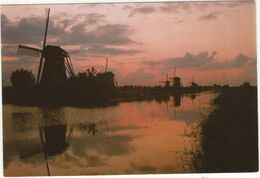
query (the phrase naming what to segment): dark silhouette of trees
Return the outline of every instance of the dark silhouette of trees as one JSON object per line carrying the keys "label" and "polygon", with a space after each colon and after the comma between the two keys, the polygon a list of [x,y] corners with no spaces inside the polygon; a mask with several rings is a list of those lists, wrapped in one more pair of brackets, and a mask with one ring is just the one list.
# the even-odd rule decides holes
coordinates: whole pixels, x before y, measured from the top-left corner
{"label": "dark silhouette of trees", "polygon": [[111,97],[115,94],[116,89],[114,81],[114,74],[111,72],[100,73],[93,67],[92,67],[82,72],[80,72],[76,75],[68,79],[66,89],[67,91],[66,98],[67,96],[69,101],[73,101],[77,103],[92,102],[90,103],[100,102],[104,100],[104,98]]}
{"label": "dark silhouette of trees", "polygon": [[33,71],[30,71],[22,68],[20,69],[16,69],[16,70],[12,72],[10,80],[11,80],[12,86],[13,87],[4,87],[3,90],[3,102],[6,103],[25,104],[32,104],[34,100],[35,96],[35,78],[32,72]]}
{"label": "dark silhouette of trees", "polygon": [[241,86],[246,88],[247,87],[251,87],[251,86],[250,82],[244,82]]}
{"label": "dark silhouette of trees", "polygon": [[33,71],[30,71],[22,68],[14,71],[11,75],[11,82],[14,88],[20,90],[31,90],[35,83],[35,78],[32,72]]}
{"label": "dark silhouette of trees", "polygon": [[[95,106],[95,105],[111,103],[118,99],[122,100],[135,100],[150,99],[162,95],[176,94],[176,90],[166,90],[159,85],[153,86],[142,86],[132,85],[118,86],[113,72],[99,72],[93,67],[92,67],[76,74],[65,80],[65,82],[58,88],[54,87],[50,84],[45,87],[44,88],[41,82],[37,86],[35,83],[35,78],[32,71],[21,68],[12,72],[11,79],[12,86],[3,87],[3,99],[4,103],[32,104],[49,105],[90,105]],[[212,86],[201,86],[193,82],[191,86],[181,87],[177,92],[184,93],[193,93],[211,90],[220,90],[233,87],[223,86],[215,84]],[[248,81],[239,87],[247,88],[254,88]]]}
{"label": "dark silhouette of trees", "polygon": [[206,120],[204,118],[195,132],[194,136],[199,139],[198,145],[192,148],[196,148],[190,152],[193,156],[192,161],[192,168],[197,172],[212,173],[223,172],[253,172],[258,171],[258,133],[257,102],[257,87],[229,87],[222,90],[219,95],[215,98],[214,103],[217,107],[214,108],[208,116]]}

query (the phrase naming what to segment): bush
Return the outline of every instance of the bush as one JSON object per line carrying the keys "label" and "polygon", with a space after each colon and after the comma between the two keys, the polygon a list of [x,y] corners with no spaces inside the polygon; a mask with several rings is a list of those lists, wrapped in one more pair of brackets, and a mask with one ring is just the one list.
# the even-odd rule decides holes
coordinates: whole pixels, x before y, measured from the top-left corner
{"label": "bush", "polygon": [[24,70],[26,69],[20,68],[22,69],[18,69],[13,72],[12,71],[11,78],[11,82],[14,88],[20,90],[25,90],[32,89],[33,85],[34,87],[35,82],[35,78],[32,72],[33,71]]}

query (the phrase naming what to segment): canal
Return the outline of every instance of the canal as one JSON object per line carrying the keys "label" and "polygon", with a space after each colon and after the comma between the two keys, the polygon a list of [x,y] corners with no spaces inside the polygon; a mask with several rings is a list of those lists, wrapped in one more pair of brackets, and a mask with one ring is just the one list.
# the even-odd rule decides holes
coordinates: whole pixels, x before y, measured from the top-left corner
{"label": "canal", "polygon": [[201,122],[213,107],[211,103],[217,94],[210,92],[204,92],[197,94],[181,95],[157,97],[153,99],[141,101],[122,102],[114,106],[93,108],[69,107],[49,108],[9,105],[3,105],[3,129],[4,163],[4,172],[5,176],[30,176],[49,175],[69,175],[124,174],[171,173],[191,172],[187,166],[192,156],[188,151],[193,149],[194,138],[187,136],[187,133],[195,126]]}

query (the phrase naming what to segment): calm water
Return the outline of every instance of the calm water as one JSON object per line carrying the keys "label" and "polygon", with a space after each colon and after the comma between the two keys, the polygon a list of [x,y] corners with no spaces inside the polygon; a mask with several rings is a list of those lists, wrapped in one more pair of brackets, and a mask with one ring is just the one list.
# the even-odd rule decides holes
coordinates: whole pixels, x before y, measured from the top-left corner
{"label": "calm water", "polygon": [[6,176],[39,175],[48,175],[47,166],[48,164],[50,175],[81,175],[104,174],[160,173],[172,173],[190,171],[183,168],[185,162],[187,162],[192,157],[186,152],[192,148],[191,139],[184,134],[195,124],[200,122],[203,114],[207,114],[212,109],[211,102],[217,94],[209,93],[202,93],[195,96],[188,95],[186,96],[165,97],[150,101],[126,102],[119,103],[119,105],[102,108],[92,108],[64,107],[52,109],[35,107],[24,107],[12,105],[4,105],[3,129],[4,139],[4,172]]}

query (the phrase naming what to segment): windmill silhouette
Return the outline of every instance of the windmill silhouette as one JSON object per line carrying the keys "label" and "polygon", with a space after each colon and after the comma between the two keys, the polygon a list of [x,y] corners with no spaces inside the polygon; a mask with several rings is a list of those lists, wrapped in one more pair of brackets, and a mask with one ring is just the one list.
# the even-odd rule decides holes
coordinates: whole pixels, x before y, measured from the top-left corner
{"label": "windmill silhouette", "polygon": [[103,94],[109,95],[115,93],[115,90],[117,86],[118,88],[118,84],[115,78],[115,74],[113,72],[109,71],[108,70],[108,65],[109,59],[107,56],[106,59],[105,69],[103,73],[99,73],[98,76],[98,77],[100,81]]}
{"label": "windmill silhouette", "polygon": [[159,81],[159,83],[164,83],[165,84],[164,87],[166,88],[170,88],[170,82],[168,77],[168,73],[166,73],[166,80],[164,81]]}
{"label": "windmill silhouette", "polygon": [[172,85],[173,89],[176,89],[174,90],[179,89],[180,89],[184,86],[183,85],[181,81],[181,78],[177,76],[176,75],[176,68],[174,68],[174,76],[169,79],[172,79],[173,84]]}
{"label": "windmill silhouette", "polygon": [[74,71],[69,54],[68,52],[67,52],[59,46],[46,45],[48,29],[50,9],[47,9],[47,17],[44,36],[43,42],[42,49],[39,49],[19,44],[17,52],[17,54],[31,56],[40,56],[40,61],[37,74],[36,85],[45,90],[50,90],[48,91],[56,90],[60,90],[63,88],[68,77],[74,76]]}

